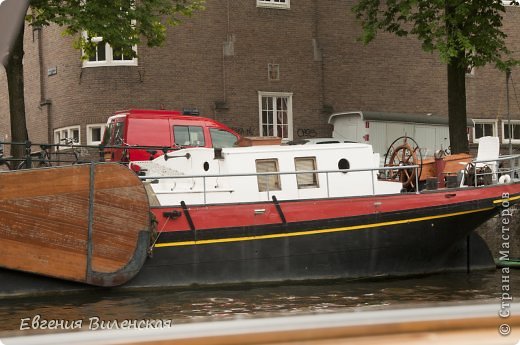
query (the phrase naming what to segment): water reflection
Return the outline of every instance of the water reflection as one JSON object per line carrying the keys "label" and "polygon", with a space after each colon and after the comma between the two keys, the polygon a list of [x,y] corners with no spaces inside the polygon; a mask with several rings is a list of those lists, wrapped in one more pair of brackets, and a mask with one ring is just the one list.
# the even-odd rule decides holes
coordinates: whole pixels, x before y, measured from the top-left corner
{"label": "water reflection", "polygon": [[[171,319],[176,323],[301,314],[339,312],[407,307],[414,305],[426,305],[458,302],[463,303],[473,303],[477,300],[497,299],[500,295],[501,276],[499,271],[489,272],[446,274],[405,278],[347,281],[334,281],[268,286],[264,285],[190,290],[164,290],[124,292],[111,290],[102,290],[94,293],[65,295],[56,297],[22,298],[0,300],[0,336],[36,333],[32,331],[19,331],[22,318],[33,318],[36,314],[47,320],[82,320],[85,325],[91,317],[98,317],[103,320],[148,319]],[[511,288],[520,287],[520,271],[511,271]],[[511,292],[512,296],[520,296],[520,288]]]}

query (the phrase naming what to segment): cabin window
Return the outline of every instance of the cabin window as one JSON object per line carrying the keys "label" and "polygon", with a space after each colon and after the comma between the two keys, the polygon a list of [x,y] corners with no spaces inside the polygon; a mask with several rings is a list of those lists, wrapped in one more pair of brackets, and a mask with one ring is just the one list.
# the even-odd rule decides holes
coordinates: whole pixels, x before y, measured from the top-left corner
{"label": "cabin window", "polygon": [[199,126],[174,126],[174,140],[176,145],[183,146],[196,146],[201,147],[205,146],[205,140],[204,135],[203,128]]}
{"label": "cabin window", "polygon": [[[278,174],[274,174],[272,175],[258,175],[257,178],[259,192],[272,191],[276,191],[281,190],[280,175]],[[262,160],[256,160],[256,173],[279,172],[278,165],[278,159],[264,159]]]}
{"label": "cabin window", "polygon": [[218,148],[220,148],[233,147],[234,145],[237,141],[237,137],[233,134],[227,131],[220,129],[214,128],[210,128],[210,134],[212,141],[213,147]]}
{"label": "cabin window", "polygon": [[[338,169],[341,170],[345,170],[350,169],[350,163],[347,159],[343,158],[339,160],[338,165]],[[346,173],[345,171],[344,173]]]}
{"label": "cabin window", "polygon": [[[317,173],[302,173],[296,175],[298,189],[313,188],[318,188],[318,180]],[[296,171],[311,171],[316,170],[316,157],[300,157],[295,159],[295,167]]]}

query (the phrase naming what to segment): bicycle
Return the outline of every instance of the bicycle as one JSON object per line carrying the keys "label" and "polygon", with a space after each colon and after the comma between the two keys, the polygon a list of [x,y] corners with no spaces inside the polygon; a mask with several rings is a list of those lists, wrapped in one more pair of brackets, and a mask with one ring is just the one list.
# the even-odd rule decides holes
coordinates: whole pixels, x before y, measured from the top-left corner
{"label": "bicycle", "polygon": [[[80,162],[79,158],[80,154],[76,149],[74,145],[77,141],[73,138],[65,138],[60,140],[64,142],[63,146],[68,146],[73,150],[66,152],[60,152],[59,149],[60,145],[57,145],[57,149],[54,153],[55,159],[52,158],[53,153],[51,152],[51,148],[56,145],[42,144],[40,146],[41,150],[37,152],[32,152],[28,154],[31,156],[31,164],[30,168],[36,168],[49,167],[53,166],[53,163],[62,163],[64,162],[72,164],[76,164]],[[74,157],[73,160],[62,161],[58,158],[63,155],[70,155],[71,153]],[[18,165],[17,169],[26,169],[27,165],[27,159]]]}
{"label": "bicycle", "polygon": [[4,144],[0,144],[0,172],[3,171],[10,171],[11,169],[10,158],[5,158],[4,155]]}
{"label": "bicycle", "polygon": [[[26,159],[18,164],[17,169],[28,169],[28,163],[30,164],[29,168],[36,168],[47,167],[51,166],[50,161],[50,153],[47,152],[50,150],[50,145],[40,145],[42,150],[37,152],[26,152]],[[30,155],[30,161],[27,159]]]}

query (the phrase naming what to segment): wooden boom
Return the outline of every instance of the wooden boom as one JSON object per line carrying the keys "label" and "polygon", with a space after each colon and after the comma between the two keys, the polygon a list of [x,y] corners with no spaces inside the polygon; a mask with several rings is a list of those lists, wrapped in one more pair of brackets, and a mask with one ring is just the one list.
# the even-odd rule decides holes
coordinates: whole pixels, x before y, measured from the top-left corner
{"label": "wooden boom", "polygon": [[145,261],[150,241],[151,226],[148,199],[143,185],[131,170],[117,164],[88,164],[0,173],[0,267],[24,271],[52,277],[102,286],[113,286],[123,284],[137,274]]}

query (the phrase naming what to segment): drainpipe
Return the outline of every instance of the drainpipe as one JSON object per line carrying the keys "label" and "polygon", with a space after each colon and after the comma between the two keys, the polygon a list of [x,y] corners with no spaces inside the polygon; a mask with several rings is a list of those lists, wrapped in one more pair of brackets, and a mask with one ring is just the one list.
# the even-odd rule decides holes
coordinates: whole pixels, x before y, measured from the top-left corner
{"label": "drainpipe", "polygon": [[53,134],[51,133],[52,127],[51,111],[50,108],[51,104],[51,100],[47,98],[46,89],[46,75],[44,59],[43,44],[43,29],[44,28],[40,27],[35,29],[37,31],[38,49],[39,75],[40,73],[40,108],[46,107],[47,129],[47,141],[52,144],[53,140]]}
{"label": "drainpipe", "polygon": [[511,74],[511,70],[508,68],[506,71],[506,98],[507,114],[507,118],[509,131],[508,135],[509,135],[508,145],[509,143],[509,155],[512,155],[512,132],[510,114],[510,110],[509,89],[509,81]]}

